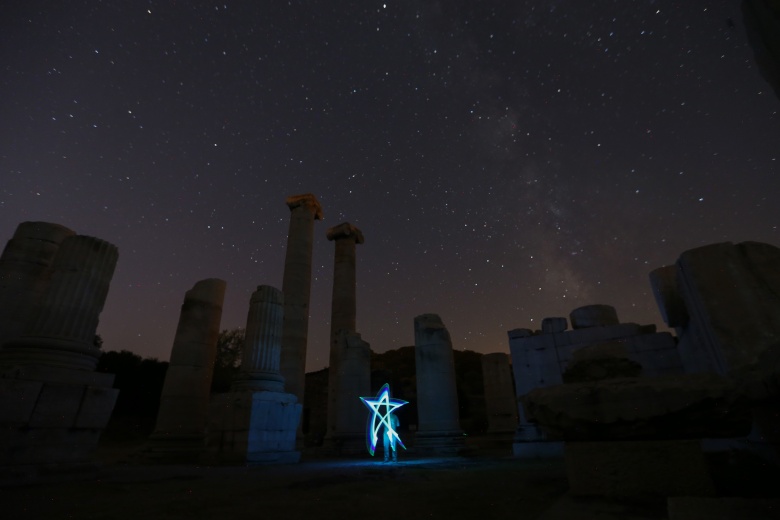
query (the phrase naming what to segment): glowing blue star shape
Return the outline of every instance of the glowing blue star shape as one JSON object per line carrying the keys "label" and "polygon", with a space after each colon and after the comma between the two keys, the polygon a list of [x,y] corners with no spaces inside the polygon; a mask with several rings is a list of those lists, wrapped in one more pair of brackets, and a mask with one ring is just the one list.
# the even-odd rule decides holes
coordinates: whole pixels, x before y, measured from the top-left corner
{"label": "glowing blue star shape", "polygon": [[[386,434],[391,440],[394,439],[406,450],[405,446],[392,426],[390,417],[394,410],[408,403],[407,401],[391,398],[389,384],[384,384],[375,398],[359,397],[363,402],[371,411],[368,421],[367,430],[367,447],[370,454],[374,455],[379,435],[379,431],[383,425],[386,429]],[[384,414],[380,409],[384,406]]]}

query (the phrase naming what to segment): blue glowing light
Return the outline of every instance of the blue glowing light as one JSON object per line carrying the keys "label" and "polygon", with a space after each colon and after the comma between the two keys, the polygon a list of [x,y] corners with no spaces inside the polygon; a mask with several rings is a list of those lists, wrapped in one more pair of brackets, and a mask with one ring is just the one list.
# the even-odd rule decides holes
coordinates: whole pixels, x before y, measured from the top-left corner
{"label": "blue glowing light", "polygon": [[364,404],[370,409],[371,413],[369,416],[367,428],[367,449],[372,456],[374,455],[380,431],[384,426],[385,433],[391,441],[390,445],[394,451],[396,442],[406,449],[402,441],[393,427],[391,416],[394,410],[408,403],[407,401],[391,398],[389,384],[384,384],[375,398],[364,397],[360,397]]}

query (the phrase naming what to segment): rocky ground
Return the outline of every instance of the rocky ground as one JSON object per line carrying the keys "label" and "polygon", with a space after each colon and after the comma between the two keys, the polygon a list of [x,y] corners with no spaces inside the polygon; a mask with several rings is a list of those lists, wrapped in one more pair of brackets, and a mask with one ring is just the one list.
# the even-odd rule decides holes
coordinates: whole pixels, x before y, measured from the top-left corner
{"label": "rocky ground", "polygon": [[[132,443],[104,443],[98,455],[104,465],[97,473],[55,477],[48,481],[0,488],[3,518],[15,519],[189,519],[353,519],[515,519],[668,519],[665,499],[624,501],[620,502],[578,499],[568,496],[563,461],[523,461],[510,457],[507,450],[472,450],[472,455],[447,458],[422,458],[403,451],[398,464],[385,464],[373,458],[331,459],[307,452],[301,463],[293,465],[248,467],[158,466],[137,463],[131,455],[140,445]],[[721,495],[736,496],[773,497],[780,484],[776,472],[753,460],[715,459],[713,469]]]}

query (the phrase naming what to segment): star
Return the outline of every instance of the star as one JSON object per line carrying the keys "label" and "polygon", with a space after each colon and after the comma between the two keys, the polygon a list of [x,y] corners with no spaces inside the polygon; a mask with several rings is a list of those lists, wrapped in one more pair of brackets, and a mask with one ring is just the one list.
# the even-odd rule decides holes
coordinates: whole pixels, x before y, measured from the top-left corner
{"label": "star", "polygon": [[[379,431],[383,424],[386,428],[386,433],[389,437],[394,438],[406,450],[405,446],[396,432],[392,427],[390,417],[394,410],[408,403],[407,401],[391,398],[390,393],[389,384],[384,384],[375,398],[363,397],[359,397],[363,402],[371,411],[368,421],[367,432],[367,446],[369,453],[373,456],[375,452]],[[384,407],[384,414],[379,410]]]}

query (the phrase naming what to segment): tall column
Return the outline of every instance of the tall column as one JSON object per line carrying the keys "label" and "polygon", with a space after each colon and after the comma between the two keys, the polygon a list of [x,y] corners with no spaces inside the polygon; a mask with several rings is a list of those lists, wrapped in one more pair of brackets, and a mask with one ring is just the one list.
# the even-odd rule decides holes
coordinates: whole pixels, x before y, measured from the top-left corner
{"label": "tall column", "polygon": [[339,406],[338,390],[340,386],[340,361],[338,339],[339,331],[356,332],[356,245],[365,242],[362,232],[351,224],[346,222],[328,229],[327,234],[327,239],[335,242],[335,251],[333,285],[331,317],[328,398],[328,420],[326,437],[332,437],[338,422]]}
{"label": "tall column", "polygon": [[101,352],[94,343],[99,317],[106,299],[110,283],[118,258],[117,248],[108,242],[89,236],[74,235],[67,238],[62,242],[54,260],[52,279],[36,318],[31,321],[27,332],[20,338],[7,342],[3,350],[2,363],[36,363],[75,369],[94,370]]}
{"label": "tall column", "polygon": [[459,409],[455,378],[454,362],[450,334],[437,314],[424,314],[416,317],[414,321],[415,337],[415,352],[417,387],[418,429],[415,439],[415,447],[423,451],[440,452],[458,452],[464,444],[463,434],[459,422]]}
{"label": "tall column", "polygon": [[491,353],[482,356],[482,370],[484,385],[484,391],[488,421],[488,428],[487,433],[500,435],[507,434],[507,438],[511,443],[511,436],[517,428],[518,424],[516,400],[513,386],[509,355],[505,353]]}
{"label": "tall column", "polygon": [[209,399],[226,283],[219,279],[206,279],[198,282],[186,293],[182,307],[162,392],[155,430],[150,437],[147,451],[151,457],[179,460],[194,460],[203,449],[205,429],[208,413]]}
{"label": "tall column", "polygon": [[50,283],[55,255],[64,239],[75,234],[72,230],[60,225],[46,222],[24,222],[19,224],[11,240],[7,243],[0,259],[0,350],[5,341],[15,338],[25,333],[39,306]]}
{"label": "tall column", "polygon": [[280,371],[285,381],[285,390],[297,396],[299,404],[304,402],[305,374],[311,282],[311,274],[314,221],[323,219],[322,209],[316,197],[311,193],[287,197],[286,202],[291,212],[283,279],[284,309],[280,363]]}
{"label": "tall column", "polygon": [[260,285],[251,296],[246,328],[246,333],[241,362],[241,374],[234,387],[280,392],[284,392],[284,379],[279,372],[284,299],[282,291],[266,285]]}

